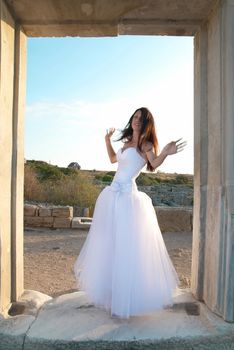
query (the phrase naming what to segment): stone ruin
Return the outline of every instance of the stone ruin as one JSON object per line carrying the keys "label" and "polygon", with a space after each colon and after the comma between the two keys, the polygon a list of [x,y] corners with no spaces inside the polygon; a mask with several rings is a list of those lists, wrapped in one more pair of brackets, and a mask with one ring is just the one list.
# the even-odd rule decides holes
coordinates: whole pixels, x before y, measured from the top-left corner
{"label": "stone ruin", "polygon": [[[87,214],[84,216],[73,216],[74,208],[71,206],[50,206],[44,207],[40,205],[26,204],[24,206],[24,227],[28,228],[31,227],[39,227],[55,229],[58,228],[63,228],[85,229],[89,228],[92,222],[92,218],[89,217],[88,212],[88,208],[80,208],[78,212]],[[192,232],[192,223],[193,219],[192,212],[192,208],[176,207],[172,208],[158,207],[154,207],[156,213],[160,228],[162,232]]]}
{"label": "stone ruin", "polygon": [[1,160],[0,183],[1,194],[0,209],[0,312],[7,309],[12,302],[18,300],[24,291],[23,266],[23,192],[24,170],[24,118],[25,112],[27,37],[59,37],[72,36],[91,37],[129,35],[189,35],[194,37],[194,195],[193,230],[192,275],[191,292],[196,299],[205,303],[208,308],[228,322],[234,322],[234,162],[234,20],[234,0],[136,0],[120,1],[108,0],[67,1],[39,0],[0,0],[0,63],[1,67],[0,98],[0,148]]}
{"label": "stone ruin", "polygon": [[43,207],[39,205],[35,205],[25,204],[24,207],[24,227],[33,227],[56,228],[65,228],[63,229],[70,228],[89,228],[93,218],[85,217],[73,217],[73,206],[57,206]]}

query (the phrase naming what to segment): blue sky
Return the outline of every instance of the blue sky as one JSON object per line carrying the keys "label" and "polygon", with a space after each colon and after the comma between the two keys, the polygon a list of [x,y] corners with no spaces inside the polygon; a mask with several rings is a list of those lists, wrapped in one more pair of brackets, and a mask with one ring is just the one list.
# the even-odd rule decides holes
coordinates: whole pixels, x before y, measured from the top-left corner
{"label": "blue sky", "polygon": [[[174,156],[169,156],[158,169],[162,171],[182,173],[193,173],[193,37],[129,36],[121,36],[112,38],[28,38],[27,77],[26,118],[25,141],[25,159],[43,160],[61,166],[66,166],[73,161],[77,161],[83,169],[116,170],[116,164],[110,164],[106,151],[104,139],[105,131],[108,127],[123,128],[134,111],[139,107],[144,106],[149,108],[154,116],[161,150],[167,142],[182,137],[189,143],[184,151]],[[121,142],[112,142],[116,152],[121,146]]]}

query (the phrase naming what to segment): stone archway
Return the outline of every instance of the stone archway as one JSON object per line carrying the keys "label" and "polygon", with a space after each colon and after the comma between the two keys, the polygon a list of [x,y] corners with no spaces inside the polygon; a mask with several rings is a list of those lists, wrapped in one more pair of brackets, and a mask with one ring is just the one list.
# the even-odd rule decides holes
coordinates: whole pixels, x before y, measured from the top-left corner
{"label": "stone archway", "polygon": [[105,0],[67,1],[59,0],[56,4],[51,0],[33,2],[29,0],[0,0],[0,63],[1,67],[0,98],[0,153],[1,157],[0,180],[1,199],[0,204],[0,312],[8,308],[10,303],[17,300],[23,291],[23,187],[24,165],[24,117],[26,70],[26,48],[27,36],[87,36],[146,35],[194,35],[195,62],[194,71],[195,83],[195,107],[194,128],[195,132],[194,219],[192,269],[192,293],[199,300],[203,300],[212,311],[220,315],[227,321],[234,322],[234,156],[234,98],[234,0],[156,0],[131,0],[123,1]]}

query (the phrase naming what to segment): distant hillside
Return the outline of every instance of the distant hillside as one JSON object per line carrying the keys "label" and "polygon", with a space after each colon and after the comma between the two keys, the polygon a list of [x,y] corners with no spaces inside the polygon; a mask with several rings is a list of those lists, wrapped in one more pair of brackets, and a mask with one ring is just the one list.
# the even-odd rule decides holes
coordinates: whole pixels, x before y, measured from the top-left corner
{"label": "distant hillside", "polygon": [[62,178],[67,175],[69,175],[76,174],[79,170],[72,168],[70,168],[60,167],[56,165],[52,165],[44,161],[29,160],[28,159],[24,165],[29,166],[35,170],[37,174],[39,180],[57,180]]}
{"label": "distant hillside", "polygon": [[[160,172],[154,173],[148,173],[142,172],[136,180],[139,190],[145,192],[152,200],[153,206],[164,206],[175,207],[182,206],[189,207],[193,206],[193,175],[187,174],[179,174],[175,173],[173,174]],[[115,173],[111,171],[107,172],[103,171],[86,171],[89,175],[93,177],[93,181],[102,189],[111,182]]]}
{"label": "distant hillside", "polygon": [[[83,170],[61,167],[49,164],[43,161],[28,160],[25,164],[25,173],[24,190],[25,200],[42,202],[65,205],[74,205],[82,207],[88,207],[93,209],[98,195],[105,186],[110,184],[115,174],[115,171]],[[193,176],[189,174],[174,174],[159,172],[151,173],[142,172],[136,180],[140,190],[148,194],[152,198],[153,205],[176,206],[193,206]]]}
{"label": "distant hillside", "polygon": [[[148,186],[157,185],[161,183],[168,184],[173,184],[177,185],[181,184],[185,184],[189,186],[193,187],[193,175],[187,174],[181,174],[173,173],[175,174],[159,172],[154,173],[142,172],[138,177],[136,181],[138,185],[144,186]],[[115,174],[115,171],[109,171],[87,170],[83,170],[83,172],[87,173],[97,181],[106,183],[111,182]]]}
{"label": "distant hillside", "polygon": [[[76,169],[61,167],[54,165],[49,164],[43,161],[27,160],[26,165],[30,165],[36,172],[39,180],[47,180],[51,179],[55,180],[64,178],[66,175],[70,176],[73,174],[82,173],[88,175],[88,177],[98,182],[102,182],[106,183],[111,182],[115,174],[115,171],[88,170]],[[189,174],[166,173],[159,171],[155,173],[142,172],[139,176],[136,181],[138,185],[147,186],[163,183],[168,184],[185,184],[189,186],[193,186],[193,175]]]}

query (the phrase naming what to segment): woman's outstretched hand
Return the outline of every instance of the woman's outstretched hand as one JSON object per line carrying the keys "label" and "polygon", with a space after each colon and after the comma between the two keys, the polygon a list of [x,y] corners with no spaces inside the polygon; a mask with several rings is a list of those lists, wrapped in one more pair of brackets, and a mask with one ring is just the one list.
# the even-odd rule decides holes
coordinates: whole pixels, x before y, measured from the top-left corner
{"label": "woman's outstretched hand", "polygon": [[164,153],[168,155],[171,155],[182,151],[186,145],[187,143],[186,141],[178,142],[183,139],[181,138],[175,141],[172,141],[165,146],[162,151]]}
{"label": "woman's outstretched hand", "polygon": [[115,131],[115,128],[110,128],[106,130],[106,133],[105,138],[106,138],[110,139]]}

